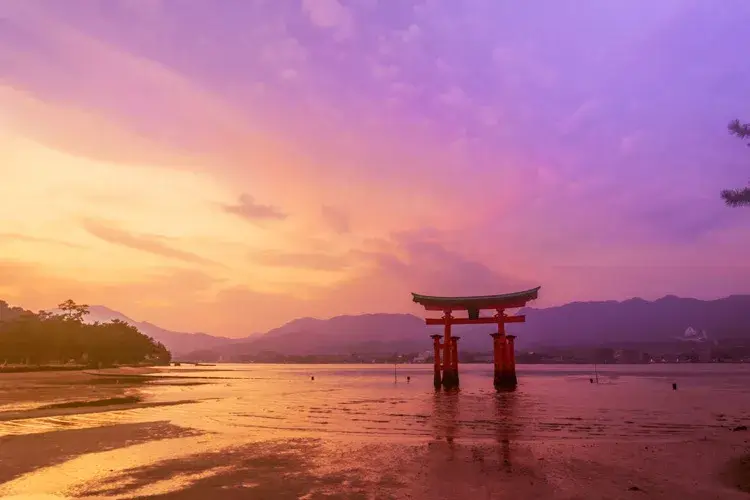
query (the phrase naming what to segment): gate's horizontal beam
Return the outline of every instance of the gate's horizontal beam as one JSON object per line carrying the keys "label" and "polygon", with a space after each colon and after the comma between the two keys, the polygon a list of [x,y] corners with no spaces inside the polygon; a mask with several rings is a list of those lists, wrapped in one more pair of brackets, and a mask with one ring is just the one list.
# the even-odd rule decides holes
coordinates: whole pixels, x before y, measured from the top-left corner
{"label": "gate's horizontal beam", "polygon": [[[514,316],[508,316],[503,318],[485,317],[475,319],[463,318],[450,318],[449,322],[452,325],[463,325],[484,324],[511,323],[520,323],[525,322],[525,315],[516,315]],[[425,320],[427,325],[446,325],[446,318],[428,318]]]}

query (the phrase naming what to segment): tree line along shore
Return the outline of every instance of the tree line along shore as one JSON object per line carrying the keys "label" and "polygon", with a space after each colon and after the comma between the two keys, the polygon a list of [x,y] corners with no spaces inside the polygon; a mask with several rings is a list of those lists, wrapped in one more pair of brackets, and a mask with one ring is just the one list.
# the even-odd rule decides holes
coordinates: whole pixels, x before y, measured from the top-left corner
{"label": "tree line along shore", "polygon": [[59,313],[40,311],[36,313],[17,307],[9,307],[6,302],[0,300],[0,372],[12,372],[112,367],[119,366],[168,365],[171,360],[171,354],[163,344],[141,333],[133,326],[117,319],[104,323],[96,322],[89,324],[84,321],[89,312],[88,306],[68,300],[58,305]]}

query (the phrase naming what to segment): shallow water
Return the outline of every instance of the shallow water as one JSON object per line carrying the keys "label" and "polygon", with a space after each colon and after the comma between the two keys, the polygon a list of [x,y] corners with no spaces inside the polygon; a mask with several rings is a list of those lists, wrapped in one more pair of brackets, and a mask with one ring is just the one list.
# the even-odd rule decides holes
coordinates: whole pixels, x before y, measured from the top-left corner
{"label": "shallow water", "polygon": [[[492,365],[461,365],[461,389],[457,392],[434,392],[431,365],[403,365],[396,367],[380,365],[221,365],[214,367],[177,367],[164,370],[154,378],[179,376],[210,383],[203,385],[150,385],[140,390],[148,402],[197,401],[191,404],[0,422],[0,435],[27,433],[125,423],[168,420],[177,425],[210,432],[270,435],[288,437],[326,434],[397,439],[424,438],[439,432],[470,440],[494,438],[498,431],[513,432],[516,439],[584,437],[609,438],[635,437],[666,438],[709,426],[726,426],[750,419],[750,365],[680,365],[606,366],[597,368],[599,384],[589,382],[596,377],[593,367],[541,365],[519,367],[519,387],[515,392],[496,394],[492,386]],[[671,383],[678,383],[678,391],[672,391]]]}
{"label": "shallow water", "polygon": [[[211,477],[238,471],[232,453],[261,460],[228,481],[245,484],[244,488],[268,487],[272,473],[247,484],[247,477],[288,453],[296,460],[309,460],[304,469],[317,468],[316,479],[305,482],[319,494],[332,486],[320,483],[321,474],[329,468],[341,476],[342,463],[353,457],[370,463],[348,478],[352,491],[361,492],[368,476],[377,473],[376,488],[387,488],[390,481],[405,486],[383,472],[399,459],[407,469],[433,457],[411,457],[408,451],[425,444],[494,445],[500,453],[498,460],[508,462],[511,443],[525,443],[537,447],[558,441],[629,442],[665,443],[698,438],[750,422],[750,365],[653,365],[597,367],[599,383],[589,383],[596,376],[592,366],[518,366],[519,386],[515,393],[497,393],[492,389],[492,365],[461,365],[461,391],[447,392],[433,390],[431,365],[399,365],[394,373],[393,365],[221,365],[214,367],[173,367],[154,374],[154,383],[137,389],[146,402],[173,402],[181,404],[18,419],[0,422],[0,436],[28,439],[37,434],[50,441],[70,431],[116,426],[90,448],[80,450],[68,461],[64,456],[47,466],[17,476],[0,490],[5,495],[27,493],[132,498],[136,493],[153,495],[173,493]],[[146,435],[125,438],[125,430],[156,422],[181,429],[175,436],[160,427],[144,427]],[[148,468],[179,458],[179,473],[162,474]],[[209,383],[202,385],[170,385],[168,376]],[[142,484],[132,484],[137,470],[149,470]],[[291,498],[302,495],[303,486],[285,496]],[[106,441],[117,441],[120,427],[123,442],[107,446]],[[402,451],[382,451],[395,446]],[[278,464],[268,470],[283,470]],[[158,470],[173,470],[170,464]]]}

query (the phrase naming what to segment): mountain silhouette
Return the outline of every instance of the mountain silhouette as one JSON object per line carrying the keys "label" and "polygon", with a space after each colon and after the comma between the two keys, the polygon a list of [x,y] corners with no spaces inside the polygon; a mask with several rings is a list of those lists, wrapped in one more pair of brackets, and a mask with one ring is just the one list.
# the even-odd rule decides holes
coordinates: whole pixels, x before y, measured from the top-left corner
{"label": "mountain silhouette", "polygon": [[[134,326],[142,333],[149,336],[165,345],[173,355],[177,355],[200,350],[209,350],[240,341],[245,339],[234,339],[201,333],[189,333],[167,330],[146,321],[137,321],[119,312],[102,305],[94,305],[89,308],[90,313],[85,319],[86,323],[101,322],[107,322],[114,319],[118,319]],[[59,312],[55,309],[50,312]]]}
{"label": "mountain silhouette", "polygon": [[750,295],[735,295],[720,299],[704,301],[692,298],[681,298],[669,295],[654,301],[648,301],[638,298],[623,301],[585,302],[576,302],[557,307],[525,310],[527,321],[518,331],[519,339],[534,345],[555,346],[559,345],[602,344],[632,342],[643,343],[667,341],[683,335],[688,327],[711,332],[712,339],[750,338]]}
{"label": "mountain silhouette", "polygon": [[[556,307],[520,309],[517,313],[526,315],[526,323],[507,325],[508,332],[517,335],[517,345],[523,349],[570,346],[602,346],[629,343],[649,343],[671,341],[683,337],[687,328],[709,332],[712,340],[730,339],[750,339],[750,295],[735,295],[715,300],[702,300],[669,296],[653,301],[636,298],[620,301],[575,302]],[[283,354],[330,354],[423,352],[431,349],[430,333],[442,333],[442,327],[426,327],[423,317],[409,314],[371,314],[338,316],[328,319],[300,318],[268,331],[243,338],[230,338],[199,333],[186,333],[167,330],[148,322],[134,320],[119,312],[96,304],[90,308],[89,322],[119,319],[135,326],[142,332],[161,342],[177,357],[199,350],[204,358],[236,359],[240,355],[271,351]],[[489,334],[496,330],[493,324],[474,326],[453,326],[453,334],[461,336],[460,350],[484,353],[492,349]]]}
{"label": "mountain silhouette", "polygon": [[[607,346],[637,343],[653,343],[673,341],[691,327],[711,332],[712,339],[727,339],[750,338],[750,294],[708,301],[670,296],[654,301],[636,298],[623,301],[577,302],[545,309],[525,308],[517,312],[526,315],[527,323],[507,325],[508,332],[517,335],[517,345],[523,349],[571,346]],[[298,319],[270,331],[228,346],[221,346],[213,351],[225,359],[233,359],[242,354],[255,354],[265,351],[294,355],[313,354],[390,353],[423,352],[431,349],[430,333],[442,333],[441,327],[426,327],[423,318],[408,314],[368,314],[355,316],[340,316],[325,320],[309,318]],[[494,325],[453,326],[453,334],[461,336],[460,349],[475,352],[486,352],[492,350],[489,334],[496,331]]]}

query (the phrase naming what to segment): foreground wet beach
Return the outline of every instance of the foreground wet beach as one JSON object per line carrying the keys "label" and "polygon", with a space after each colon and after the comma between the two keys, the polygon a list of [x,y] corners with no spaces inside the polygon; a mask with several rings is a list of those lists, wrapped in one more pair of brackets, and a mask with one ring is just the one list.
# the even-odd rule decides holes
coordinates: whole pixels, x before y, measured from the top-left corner
{"label": "foreground wet beach", "polygon": [[151,373],[133,372],[10,374],[0,376],[0,497],[42,498],[602,498],[747,498],[750,433],[740,429],[750,423],[750,365],[626,366],[599,368],[600,384],[590,384],[590,366],[519,366],[520,387],[515,393],[494,393],[489,365],[463,366],[460,393],[434,392],[430,365],[399,366],[395,384],[393,366],[352,366],[230,365],[170,368]]}

